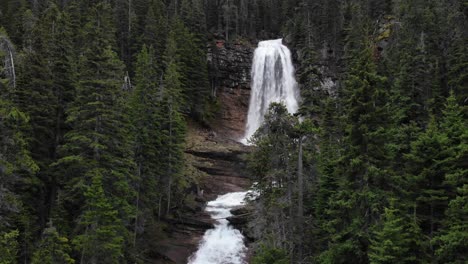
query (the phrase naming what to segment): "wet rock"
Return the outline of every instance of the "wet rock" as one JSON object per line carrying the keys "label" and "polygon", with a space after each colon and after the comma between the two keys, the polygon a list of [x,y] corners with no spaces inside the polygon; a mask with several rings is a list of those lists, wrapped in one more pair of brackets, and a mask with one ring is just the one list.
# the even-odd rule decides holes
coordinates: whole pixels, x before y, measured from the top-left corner
{"label": "wet rock", "polygon": [[248,206],[244,206],[244,207],[237,208],[232,210],[231,211],[232,216],[228,217],[227,220],[235,227],[242,230],[246,228],[246,224],[250,221],[253,213],[253,208]]}
{"label": "wet rock", "polygon": [[238,216],[250,214],[253,212],[254,208],[253,208],[249,206],[245,206],[243,207],[237,208],[230,211],[234,216]]}
{"label": "wet rock", "polygon": [[226,218],[230,223],[232,225],[238,229],[242,229],[248,222],[248,218],[244,216],[231,216]]}
{"label": "wet rock", "polygon": [[231,210],[231,214],[234,214],[226,219],[230,222],[230,224],[233,226],[237,229],[241,231],[241,232],[250,242],[254,241],[254,237],[253,233],[251,229],[248,225],[251,220],[252,220],[254,208],[250,206],[246,205],[248,206],[241,207]]}
{"label": "wet rock", "polygon": [[187,259],[197,248],[199,243],[207,229],[213,228],[213,221],[208,214],[202,211],[202,206],[208,201],[215,199],[218,195],[230,192],[243,191],[250,186],[250,181],[246,173],[244,157],[251,149],[236,141],[243,136],[247,115],[250,93],[250,71],[254,47],[248,43],[227,43],[222,39],[215,39],[208,46],[208,58],[210,78],[214,93],[218,99],[220,107],[219,116],[215,117],[214,127],[207,129],[189,121],[186,153],[187,157],[187,165],[192,168],[191,173],[197,173],[200,180],[194,188],[194,200],[197,204],[184,208],[185,215],[163,220],[167,223],[168,237],[157,241],[151,245],[151,251],[155,256],[155,263],[187,263]]}
{"label": "wet rock", "polygon": [[226,137],[234,139],[239,139],[243,136],[245,127],[250,95],[250,74],[254,48],[252,44],[248,42],[243,42],[227,43],[219,38],[208,45],[208,60],[211,84],[213,88],[213,92],[218,99],[221,107],[219,115],[216,119],[215,130]]}
{"label": "wet rock", "polygon": [[165,221],[171,224],[176,225],[182,225],[184,227],[190,227],[198,229],[205,230],[210,229],[214,227],[213,223],[200,220],[200,219],[184,217],[180,217],[180,218],[165,219]]}
{"label": "wet rock", "polygon": [[247,175],[245,160],[246,153],[249,153],[251,148],[231,139],[226,138],[219,134],[214,138],[208,138],[211,131],[198,127],[193,123],[189,131],[189,136],[187,142],[186,154],[191,156],[192,166],[205,174],[201,179],[199,187],[200,191],[200,196],[207,200],[215,199],[218,195],[230,192],[246,190],[250,185],[250,181]]}

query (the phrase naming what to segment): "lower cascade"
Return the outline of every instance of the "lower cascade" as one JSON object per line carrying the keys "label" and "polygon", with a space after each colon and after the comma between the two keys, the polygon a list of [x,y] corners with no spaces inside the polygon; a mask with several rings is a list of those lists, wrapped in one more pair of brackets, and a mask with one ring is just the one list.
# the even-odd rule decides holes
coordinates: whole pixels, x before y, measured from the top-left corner
{"label": "lower cascade", "polygon": [[295,72],[291,57],[291,52],[286,46],[282,44],[282,39],[276,39],[274,40],[268,40],[259,42],[258,47],[255,49],[251,73],[252,77],[251,92],[245,135],[241,141],[245,144],[248,140],[256,131],[260,126],[264,120],[264,115],[267,113],[269,105],[273,102],[283,102],[290,113],[295,113],[298,109],[299,93],[295,76]]}
{"label": "lower cascade", "polygon": [[[261,41],[254,53],[252,68],[252,87],[245,136],[242,142],[248,144],[248,140],[260,126],[264,120],[264,116],[268,110],[269,105],[274,102],[279,102],[284,103],[290,113],[295,113],[298,108],[299,93],[294,75],[294,68],[291,57],[291,53],[287,47],[282,44],[282,39]],[[208,202],[206,210],[216,222],[214,229],[207,230],[203,237],[198,250],[188,260],[188,264],[246,264],[245,260],[247,249],[244,243],[244,237],[240,231],[230,226],[227,217],[232,216],[230,210],[237,207],[244,205],[245,196],[249,193],[247,192],[234,192],[225,194],[212,201]]]}
{"label": "lower cascade", "polygon": [[233,192],[218,196],[215,200],[208,202],[207,206],[205,210],[210,213],[211,217],[216,220],[216,223],[214,229],[207,230],[203,237],[198,250],[189,258],[188,263],[191,264],[246,264],[245,257],[247,249],[244,243],[244,237],[240,231],[230,226],[227,217],[232,216],[230,212],[231,209],[244,205],[244,200],[248,192]]}

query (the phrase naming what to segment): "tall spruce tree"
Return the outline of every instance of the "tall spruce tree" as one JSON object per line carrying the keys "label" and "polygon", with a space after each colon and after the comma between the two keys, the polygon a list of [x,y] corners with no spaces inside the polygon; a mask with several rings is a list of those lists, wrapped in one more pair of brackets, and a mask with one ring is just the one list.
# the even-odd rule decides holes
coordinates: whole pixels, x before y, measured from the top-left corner
{"label": "tall spruce tree", "polygon": [[182,110],[193,117],[198,121],[207,123],[213,115],[209,104],[214,103],[210,95],[211,89],[208,80],[208,68],[206,58],[206,52],[203,44],[203,40],[198,39],[196,35],[188,30],[188,29],[178,17],[172,23],[171,32],[177,49],[176,54],[179,58],[177,62],[179,70],[181,85],[181,94],[185,101],[185,106]]}
{"label": "tall spruce tree", "polygon": [[[19,251],[27,245],[25,237],[30,234],[24,234],[28,231],[22,224],[21,219],[30,217],[29,213],[25,211],[23,196],[21,190],[18,186],[25,185],[29,185],[33,176],[39,169],[37,165],[31,157],[28,147],[28,143],[24,131],[29,120],[28,116],[13,104],[14,92],[14,81],[5,69],[1,64],[0,69],[0,179],[0,263],[14,263],[16,259],[19,255]],[[2,45],[0,51],[0,57],[3,61],[7,55],[11,60],[12,51],[3,49],[6,45]],[[1,41],[11,43],[4,30],[0,29]],[[30,222],[28,218],[24,223]]]}
{"label": "tall spruce tree", "polygon": [[123,66],[112,49],[114,44],[111,7],[107,2],[97,2],[90,7],[85,32],[85,38],[88,44],[80,58],[78,68],[78,81],[76,97],[68,111],[67,123],[73,128],[65,135],[65,144],[61,147],[62,157],[57,165],[61,168],[61,173],[67,175],[67,197],[62,201],[70,203],[67,208],[82,208],[78,211],[70,211],[71,217],[79,223],[74,235],[75,248],[78,252],[82,263],[103,263],[123,260],[124,246],[128,235],[126,230],[134,216],[134,168],[131,133],[126,98],[128,91],[124,90],[124,81]]}
{"label": "tall spruce tree", "polygon": [[264,124],[257,131],[250,141],[257,146],[256,150],[252,152],[249,161],[249,166],[252,173],[255,177],[256,183],[254,187],[260,196],[256,203],[259,208],[256,212],[256,220],[254,223],[260,233],[258,235],[266,244],[267,248],[278,249],[285,252],[292,261],[296,248],[294,234],[294,225],[297,213],[294,205],[293,196],[295,188],[296,176],[294,172],[297,168],[297,142],[293,139],[297,137],[295,127],[298,122],[297,118],[290,115],[284,105],[277,103],[272,103],[266,116]]}
{"label": "tall spruce tree", "polygon": [[440,132],[437,122],[433,116],[426,130],[420,134],[416,140],[411,143],[411,152],[406,155],[409,174],[407,178],[408,183],[412,191],[410,195],[411,199],[416,202],[416,214],[421,223],[421,227],[424,233],[428,235],[431,239],[440,226],[447,203],[447,193],[444,184],[444,172],[440,162],[447,157],[443,150],[443,146],[449,143],[447,137]]}
{"label": "tall spruce tree", "polygon": [[135,160],[137,167],[138,186],[137,188],[138,194],[136,203],[140,219],[136,223],[142,223],[155,217],[161,210],[159,202],[162,197],[161,179],[163,174],[162,170],[165,166],[160,162],[160,157],[165,155],[161,151],[162,144],[161,140],[160,109],[162,99],[161,88],[155,52],[153,46],[147,47],[144,44],[142,49],[138,56],[136,63],[136,85],[132,95],[132,114],[131,119],[133,123],[135,136],[134,145]]}
{"label": "tall spruce tree", "polygon": [[[148,47],[152,46],[154,50],[155,59],[155,63],[158,67],[158,74],[161,80],[162,78],[164,66],[162,62],[164,53],[166,48],[166,43],[168,31],[168,19],[166,15],[163,2],[159,0],[154,0],[148,7],[144,22],[143,29],[140,38],[141,46],[145,45]],[[138,48],[139,51],[142,48]]]}
{"label": "tall spruce tree", "polygon": [[174,203],[175,192],[178,191],[175,187],[183,187],[185,179],[182,176],[184,169],[184,157],[183,153],[186,131],[186,124],[182,112],[184,101],[182,87],[183,87],[178,50],[175,31],[171,31],[169,35],[164,59],[166,67],[165,69],[164,78],[161,89],[161,103],[159,111],[159,123],[161,126],[161,160],[165,167],[164,172],[165,176],[163,180],[165,187],[166,214],[169,214]]}
{"label": "tall spruce tree", "polygon": [[72,264],[76,261],[72,259],[69,254],[71,250],[70,246],[69,241],[66,237],[61,236],[58,232],[55,227],[51,226],[44,229],[41,241],[38,247],[33,255],[31,263],[36,264],[44,263],[49,263],[53,264],[57,263]]}
{"label": "tall spruce tree", "polygon": [[381,219],[381,223],[377,225],[373,233],[369,250],[369,259],[370,263],[425,263],[425,260],[420,258],[418,255],[419,244],[423,241],[422,234],[416,222],[396,208],[396,200],[393,199],[389,208],[385,208],[384,213]]}
{"label": "tall spruce tree", "polygon": [[384,162],[386,154],[385,150],[386,134],[385,128],[388,118],[385,100],[386,92],[385,85],[386,79],[378,74],[373,58],[370,44],[365,41],[359,41],[359,37],[349,44],[361,47],[362,51],[353,51],[345,83],[345,89],[342,96],[343,106],[346,110],[344,118],[345,125],[344,148],[334,173],[340,177],[338,184],[338,191],[329,198],[329,207],[328,214],[333,220],[326,224],[325,229],[327,229],[331,238],[329,249],[323,256],[322,260],[340,263],[351,261],[358,263],[367,263],[367,249],[369,242],[369,229],[377,220],[383,205],[386,190],[391,179],[386,177],[387,173]]}
{"label": "tall spruce tree", "polygon": [[443,118],[440,127],[441,131],[447,136],[448,141],[444,146],[444,151],[446,154],[446,158],[440,162],[443,172],[445,172],[445,184],[448,189],[447,195],[449,196],[448,208],[445,213],[445,217],[442,221],[442,226],[440,231],[433,241],[436,247],[435,253],[440,262],[453,263],[462,263],[468,261],[467,248],[466,243],[468,226],[467,222],[468,214],[467,199],[468,201],[468,162],[468,130],[467,123],[464,117],[464,112],[462,107],[458,105],[455,94],[452,92],[447,99],[445,110],[443,112]]}

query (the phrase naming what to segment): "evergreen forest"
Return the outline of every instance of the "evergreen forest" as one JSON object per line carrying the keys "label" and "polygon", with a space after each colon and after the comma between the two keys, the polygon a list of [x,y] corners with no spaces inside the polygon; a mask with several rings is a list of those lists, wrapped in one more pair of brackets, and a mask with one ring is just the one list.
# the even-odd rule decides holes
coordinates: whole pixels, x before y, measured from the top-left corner
{"label": "evergreen forest", "polygon": [[282,103],[272,103],[263,123],[251,139],[245,162],[255,196],[248,204],[249,257],[246,263],[258,264],[317,263],[386,263],[468,263],[468,0],[0,0],[0,264],[67,264],[174,263],[151,250],[173,230],[175,219],[182,219],[196,199],[195,190],[205,176],[195,169],[187,153],[191,127],[215,128],[222,118],[223,103],[215,88],[220,82],[210,61],[210,49],[219,44],[255,47],[260,40],[281,38],[291,51],[301,99],[298,112],[291,115]]}

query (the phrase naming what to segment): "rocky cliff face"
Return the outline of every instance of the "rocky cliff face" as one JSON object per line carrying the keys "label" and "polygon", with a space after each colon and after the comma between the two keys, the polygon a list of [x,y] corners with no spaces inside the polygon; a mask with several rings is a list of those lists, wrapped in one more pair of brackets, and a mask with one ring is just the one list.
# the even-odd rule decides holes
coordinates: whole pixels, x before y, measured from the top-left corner
{"label": "rocky cliff face", "polygon": [[217,118],[214,126],[214,130],[225,137],[237,140],[243,137],[244,132],[249,103],[250,89],[250,73],[254,48],[249,42],[243,42],[227,43],[222,40],[214,40],[208,47],[208,59],[210,76],[213,92],[219,100],[220,108],[220,112]]}
{"label": "rocky cliff face", "polygon": [[203,211],[206,202],[214,199],[219,195],[230,192],[241,191],[248,189],[250,185],[250,181],[246,174],[245,163],[245,156],[249,151],[250,147],[244,145],[219,133],[215,133],[192,122],[189,122],[189,127],[185,153],[189,172],[198,175],[200,179],[195,196],[194,203],[189,210],[185,210],[185,213],[174,218],[164,220],[168,225],[168,236],[158,241],[151,248],[156,260],[151,263],[164,264],[183,264],[187,263],[187,259],[197,248],[199,243],[207,229],[213,228],[213,221],[209,215]]}
{"label": "rocky cliff face", "polygon": [[191,158],[193,167],[204,173],[199,186],[199,196],[207,200],[214,200],[218,195],[238,191],[242,191],[248,188],[250,184],[250,180],[247,176],[245,160],[245,156],[249,151],[249,147],[242,144],[234,140],[226,138],[222,136],[214,136],[212,133],[198,129],[191,128],[191,133],[186,152]]}
{"label": "rocky cliff face", "polygon": [[212,228],[213,221],[203,210],[206,201],[215,199],[218,195],[247,189],[251,185],[246,173],[244,157],[249,151],[248,147],[236,141],[244,136],[250,93],[250,75],[252,59],[254,48],[250,43],[226,43],[222,40],[214,40],[208,46],[208,59],[210,79],[213,94],[217,97],[220,108],[212,128],[207,129],[189,121],[189,128],[186,147],[186,160],[191,172],[200,177],[200,181],[197,187],[195,202],[192,212],[173,219],[165,219],[170,229],[167,237],[158,241],[152,248],[156,259],[153,263],[163,264],[170,263],[186,263],[188,258],[196,249],[206,229]]}

